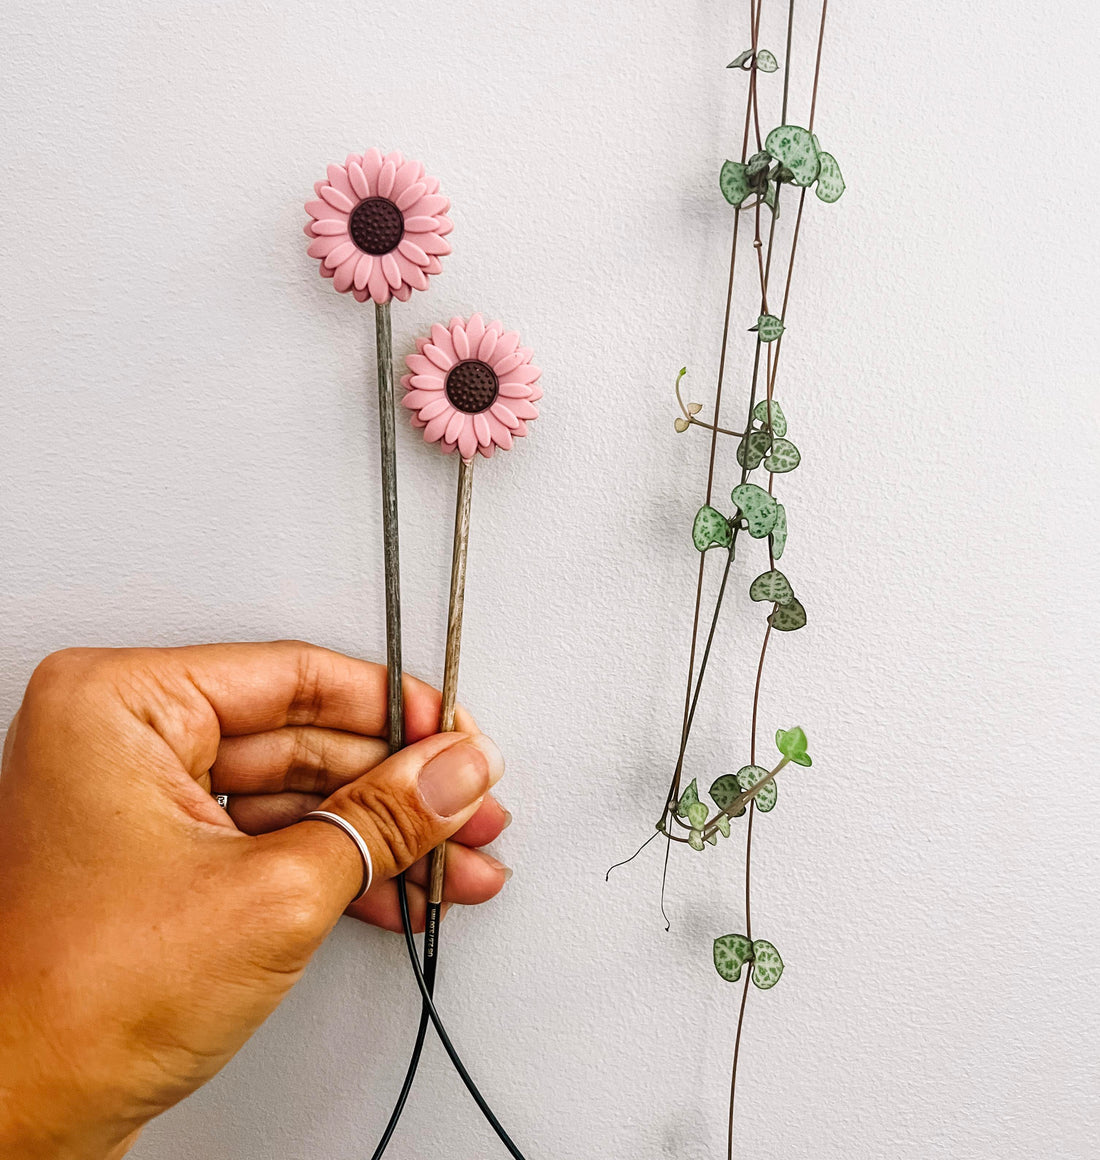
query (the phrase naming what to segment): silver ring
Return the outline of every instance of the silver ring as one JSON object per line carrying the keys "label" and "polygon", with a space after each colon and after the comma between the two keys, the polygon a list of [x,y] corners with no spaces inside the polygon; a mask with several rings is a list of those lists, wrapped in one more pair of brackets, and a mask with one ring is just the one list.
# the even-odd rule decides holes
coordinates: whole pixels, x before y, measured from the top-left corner
{"label": "silver ring", "polygon": [[365,841],[353,825],[340,815],[328,811],[318,810],[305,814],[300,820],[318,820],[338,827],[353,840],[359,852],[363,866],[363,875],[361,888],[352,901],[357,901],[369,890],[373,879],[373,864],[370,851]]}

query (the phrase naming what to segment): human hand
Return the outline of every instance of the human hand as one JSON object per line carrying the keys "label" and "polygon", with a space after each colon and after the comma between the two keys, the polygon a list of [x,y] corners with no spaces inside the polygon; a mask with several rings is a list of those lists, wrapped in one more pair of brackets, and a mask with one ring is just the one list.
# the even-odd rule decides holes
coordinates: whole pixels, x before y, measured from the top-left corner
{"label": "human hand", "polygon": [[[426,853],[449,837],[446,901],[476,904],[497,894],[509,872],[476,848],[498,837],[510,817],[488,792],[504,771],[498,750],[460,710],[457,733],[435,735],[441,702],[436,690],[407,677],[404,686],[408,747],[390,757],[385,739],[386,669],[296,641],[171,649],[67,650],[47,658],[35,671],[4,745],[0,804],[0,1154],[17,1160],[120,1157],[146,1122],[212,1078],[280,1002],[342,912],[392,930],[401,929],[394,875],[408,867],[413,922],[425,922]],[[315,807],[338,813],[352,823],[371,849],[375,881],[365,897],[349,905],[362,884],[362,860],[352,840],[333,825],[297,820]],[[231,794],[228,814],[210,792]]]}

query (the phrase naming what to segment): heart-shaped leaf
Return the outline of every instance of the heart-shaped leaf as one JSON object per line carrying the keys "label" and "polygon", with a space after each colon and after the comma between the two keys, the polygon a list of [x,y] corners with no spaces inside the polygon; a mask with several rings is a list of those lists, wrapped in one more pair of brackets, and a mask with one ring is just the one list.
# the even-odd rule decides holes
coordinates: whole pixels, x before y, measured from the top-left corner
{"label": "heart-shaped leaf", "polygon": [[778,186],[774,181],[770,181],[764,193],[764,200],[766,205],[771,209],[776,220],[780,214],[777,190]]}
{"label": "heart-shaped leaf", "polygon": [[720,189],[724,197],[731,205],[739,206],[751,192],[746,175],[746,164],[726,160],[723,165],[720,172],[719,183]]}
{"label": "heart-shaped leaf", "polygon": [[778,438],[773,441],[770,454],[764,461],[764,465],[767,470],[774,473],[785,473],[793,470],[800,464],[800,453],[793,443],[786,439]]}
{"label": "heart-shaped leaf", "polygon": [[783,972],[784,964],[775,946],[766,940],[758,939],[753,942],[752,947],[753,968],[752,977],[753,983],[760,989],[764,990],[773,987],[779,980]]}
{"label": "heart-shaped leaf", "polygon": [[794,599],[793,590],[788,580],[782,572],[773,569],[759,575],[751,584],[749,594],[752,601],[769,601],[784,606]]}
{"label": "heart-shaped leaf", "polygon": [[749,160],[746,166],[746,176],[751,179],[759,173],[768,169],[772,159],[770,155],[764,150],[753,155]]}
{"label": "heart-shaped leaf", "polygon": [[688,404],[688,413],[693,416],[699,413],[703,409],[703,405],[700,403],[694,402]]}
{"label": "heart-shaped leaf", "polygon": [[777,503],[777,517],[771,533],[771,545],[773,558],[778,559],[782,557],[787,539],[787,522],[784,504]]}
{"label": "heart-shaped leaf", "polygon": [[677,417],[674,422],[674,428],[679,434],[687,431],[690,425],[689,421],[682,417]]}
{"label": "heart-shaped leaf", "polygon": [[716,970],[723,979],[732,982],[738,982],[743,966],[753,958],[753,943],[746,936],[739,934],[729,934],[715,939],[713,946],[713,959]]}
{"label": "heart-shaped leaf", "polygon": [[767,49],[758,51],[756,59],[756,67],[761,71],[768,73],[773,73],[779,68],[775,56]]}
{"label": "heart-shaped leaf", "polygon": [[[768,775],[769,771],[760,766],[750,765],[741,769],[737,775],[737,781],[741,790],[748,790],[763,778]],[[770,812],[775,806],[777,799],[777,787],[774,780],[762,789],[755,799],[757,809],[763,812]]]}
{"label": "heart-shaped leaf", "polygon": [[807,188],[817,179],[820,169],[819,157],[811,134],[806,129],[791,125],[784,125],[773,130],[768,134],[765,145],[767,151],[791,171],[794,184]]}
{"label": "heart-shaped leaf", "polygon": [[741,68],[751,59],[753,52],[751,48],[745,50],[726,66],[728,68]]}
{"label": "heart-shaped leaf", "polygon": [[753,471],[758,467],[770,450],[772,439],[771,433],[765,431],[753,431],[746,434],[739,443],[736,456],[739,465]]}
{"label": "heart-shaped leaf", "polygon": [[759,315],[757,323],[754,327],[749,328],[750,332],[757,332],[761,341],[769,343],[778,339],[785,329],[783,322],[776,316],[769,314]]}
{"label": "heart-shaped leaf", "polygon": [[820,162],[820,169],[815,190],[816,194],[821,201],[828,203],[835,203],[843,193],[846,187],[837,161],[831,154],[824,152],[819,154]]}
{"label": "heart-shaped leaf", "polygon": [[730,838],[731,829],[729,819],[726,815],[719,815],[714,819],[718,829],[722,836],[726,838]]}
{"label": "heart-shaped leaf", "polygon": [[683,791],[677,804],[675,812],[680,817],[685,819],[688,815],[688,807],[693,804],[699,802],[698,792],[697,779],[693,779]]}
{"label": "heart-shaped leaf", "polygon": [[[734,775],[727,774],[719,777],[712,785],[709,792],[719,809],[723,811],[728,808],[741,791],[741,787]],[[740,817],[746,812],[746,807],[742,806],[733,816]]]}
{"label": "heart-shaped leaf", "polygon": [[692,829],[689,834],[688,841],[691,848],[701,852],[704,848],[704,843],[701,831],[696,829]]}
{"label": "heart-shaped leaf", "polygon": [[807,737],[802,727],[795,727],[789,730],[777,730],[776,737],[776,745],[782,755],[797,764],[808,767],[813,763],[807,751]]}
{"label": "heart-shaped leaf", "polygon": [[760,539],[768,535],[774,527],[777,514],[777,503],[769,493],[755,484],[745,483],[734,488],[731,494],[732,501],[739,508],[747,523],[750,536]]}
{"label": "heart-shaped leaf", "polygon": [[768,623],[778,631],[793,631],[805,626],[807,619],[805,609],[795,597],[785,605],[778,606],[768,617]]}
{"label": "heart-shaped leaf", "polygon": [[732,543],[732,531],[728,520],[713,507],[706,505],[699,509],[694,520],[692,534],[694,545],[700,551],[705,551],[714,546],[730,547]]}
{"label": "heart-shaped leaf", "polygon": [[717,833],[712,833],[705,837],[705,842],[713,846],[716,846],[718,841],[718,837]]}
{"label": "heart-shaped leaf", "polygon": [[779,437],[785,436],[787,432],[787,420],[777,400],[773,399],[763,399],[756,404],[753,410],[753,418],[771,431],[774,436]]}
{"label": "heart-shaped leaf", "polygon": [[696,829],[701,829],[705,826],[709,812],[708,806],[700,801],[696,801],[687,805],[686,809],[687,817],[692,827]]}

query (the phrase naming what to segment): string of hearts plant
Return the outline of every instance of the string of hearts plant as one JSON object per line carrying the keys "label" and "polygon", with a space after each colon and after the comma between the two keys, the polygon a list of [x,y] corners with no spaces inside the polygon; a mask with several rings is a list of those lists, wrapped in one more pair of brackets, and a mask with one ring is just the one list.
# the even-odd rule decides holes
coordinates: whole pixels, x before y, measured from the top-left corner
{"label": "string of hearts plant", "polygon": [[[805,128],[788,118],[794,0],[788,2],[780,116],[771,132],[762,132],[761,75],[780,71],[776,55],[758,44],[764,0],[749,0],[749,46],[726,67],[748,74],[740,159],[723,163],[717,186],[733,210],[731,250],[720,358],[710,422],[701,418],[702,404],[684,401],[680,388],[687,368],[680,371],[674,388],[681,415],[674,420],[677,433],[699,428],[709,432],[709,464],[703,504],[695,514],[691,535],[700,558],[679,749],[656,830],[642,847],[663,836],[665,843],[665,878],[673,843],[701,851],[732,835],[731,821],[744,817],[744,926],[714,939],[712,960],[719,976],[732,983],[742,982],[732,1056],[726,1156],[732,1160],[737,1069],[750,981],[762,991],[775,986],[784,970],[776,945],[754,933],[752,919],[752,842],[756,814],[770,812],[777,804],[776,776],[790,764],[812,765],[802,728],[780,729],[774,734],[779,758],[771,768],[757,763],[759,702],[767,652],[774,633],[790,633],[807,625],[807,613],[787,575],[776,566],[788,543],[787,511],[775,495],[777,479],[798,468],[802,455],[788,435],[788,419],[775,396],[797,246],[809,190],[825,204],[837,201],[846,188],[836,159],[821,149],[814,126],[828,0],[821,4],[811,101]],[[687,749],[730,576],[740,546],[755,549],[755,541],[767,545],[767,565],[748,584],[749,600],[770,606],[756,668],[747,741],[747,762],[735,772],[722,772],[709,786],[710,805],[701,797],[698,776],[686,781]],[[750,361],[737,371],[749,387],[742,431],[721,424],[731,322],[743,312],[734,295],[739,243],[743,248],[747,224],[752,236],[754,279],[745,293],[752,301],[746,329],[755,335]],[[776,228],[795,197],[794,223],[789,236],[786,276],[778,306],[769,294],[774,258],[784,243]],[[736,465],[728,464],[735,479],[728,508],[715,496],[719,438],[730,440]],[[722,569],[701,653],[699,649],[706,570],[711,556],[719,558]]]}

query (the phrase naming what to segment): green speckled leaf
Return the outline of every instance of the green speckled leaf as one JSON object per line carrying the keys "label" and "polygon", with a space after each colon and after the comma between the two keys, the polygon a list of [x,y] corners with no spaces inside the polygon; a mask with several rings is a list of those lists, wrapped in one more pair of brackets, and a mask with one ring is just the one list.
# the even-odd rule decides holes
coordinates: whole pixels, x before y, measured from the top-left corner
{"label": "green speckled leaf", "polygon": [[807,737],[802,727],[794,727],[789,730],[777,729],[775,740],[778,750],[785,757],[799,765],[808,766],[813,765],[807,751]]}
{"label": "green speckled leaf", "polygon": [[732,533],[728,520],[712,506],[704,506],[699,509],[694,520],[692,534],[694,545],[701,552],[715,546],[729,547],[732,542]]}
{"label": "green speckled leaf", "polygon": [[676,806],[676,814],[680,817],[685,819],[688,815],[687,811],[690,805],[699,802],[697,780],[693,779],[689,785],[685,788]]}
{"label": "green speckled leaf", "polygon": [[764,200],[766,204],[773,212],[773,216],[777,219],[780,215],[780,211],[777,192],[777,183],[770,181],[764,193]]}
{"label": "green speckled leaf", "polygon": [[793,443],[786,439],[778,438],[773,442],[770,454],[764,461],[764,465],[767,470],[774,473],[785,473],[793,470],[800,464],[800,453]]}
{"label": "green speckled leaf", "polygon": [[754,538],[762,538],[768,535],[774,527],[777,515],[777,503],[769,493],[755,484],[745,483],[734,488],[731,494],[732,501],[740,510],[747,522],[749,534]]}
{"label": "green speckled leaf", "polygon": [[757,332],[761,341],[768,343],[772,342],[779,338],[785,328],[782,320],[772,314],[760,315],[755,326],[748,329]]}
{"label": "green speckled leaf", "polygon": [[750,60],[753,54],[751,48],[745,50],[726,66],[728,68],[741,68]]}
{"label": "green speckled leaf", "polygon": [[791,171],[794,184],[803,187],[808,187],[817,179],[820,169],[820,164],[812,136],[806,129],[791,125],[784,125],[773,130],[768,135],[765,144],[765,149]]}
{"label": "green speckled leaf", "polygon": [[807,619],[805,609],[797,599],[793,599],[785,605],[781,605],[768,616],[768,623],[778,631],[793,631],[805,626]]}
{"label": "green speckled leaf", "polygon": [[714,819],[719,831],[724,838],[729,838],[731,831],[729,819],[726,815],[719,815]]}
{"label": "green speckled leaf", "polygon": [[753,942],[752,947],[753,970],[752,975],[753,983],[760,989],[770,989],[778,982],[783,972],[784,964],[775,946],[766,940],[758,939]]}
{"label": "green speckled leaf", "polygon": [[[737,780],[741,790],[748,790],[770,772],[762,767],[754,765],[749,765],[741,769],[737,775]],[[775,806],[777,799],[777,787],[774,780],[762,789],[755,799],[757,809],[763,812],[770,812]]]}
{"label": "green speckled leaf", "polygon": [[715,967],[720,976],[727,981],[738,982],[743,966],[753,958],[753,944],[746,936],[739,934],[729,934],[715,939],[713,946],[713,959]]}
{"label": "green speckled leaf", "polygon": [[777,503],[777,517],[771,533],[771,539],[772,555],[774,559],[782,558],[787,538],[787,522],[784,504]]}
{"label": "green speckled leaf", "polygon": [[846,187],[838,163],[832,155],[827,153],[820,153],[820,170],[815,191],[819,199],[827,203],[835,203],[844,192]]}
{"label": "green speckled leaf", "polygon": [[[710,795],[720,810],[726,810],[738,795],[741,789],[734,775],[727,774],[719,777],[711,786],[709,791]],[[734,816],[741,816],[743,809]]]}
{"label": "green speckled leaf", "polygon": [[794,598],[793,590],[788,580],[782,572],[773,569],[763,573],[754,579],[749,590],[750,598],[754,601],[767,601],[783,605],[789,604]]}
{"label": "green speckled leaf", "polygon": [[718,841],[718,837],[717,833],[712,833],[704,839],[706,843],[716,847]]}
{"label": "green speckled leaf", "polygon": [[704,848],[704,842],[700,830],[692,829],[689,834],[688,841],[691,848],[701,852]]}
{"label": "green speckled leaf", "polygon": [[771,434],[765,431],[752,431],[745,435],[740,442],[736,454],[738,464],[751,470],[755,470],[761,463],[770,450],[772,439]]}
{"label": "green speckled leaf", "polygon": [[754,419],[767,427],[769,423],[769,411],[771,432],[777,437],[784,437],[787,432],[787,420],[777,400],[773,398],[770,402],[765,398],[756,404],[753,410]]}
{"label": "green speckled leaf", "polygon": [[746,166],[746,176],[751,179],[757,174],[768,169],[772,159],[770,155],[766,151],[762,151],[755,154],[750,158]]}
{"label": "green speckled leaf", "polygon": [[746,167],[743,163],[727,161],[723,165],[720,172],[719,184],[722,194],[731,205],[738,206],[751,193],[746,176]]}
{"label": "green speckled leaf", "polygon": [[758,70],[768,73],[772,73],[778,70],[778,64],[773,53],[766,49],[757,52],[756,63]]}
{"label": "green speckled leaf", "polygon": [[686,806],[686,811],[688,820],[691,826],[696,829],[701,829],[705,826],[709,812],[708,806],[704,803],[700,801],[695,801]]}

